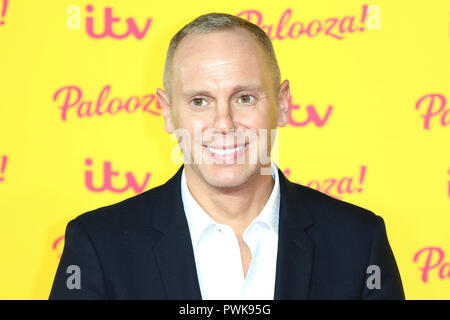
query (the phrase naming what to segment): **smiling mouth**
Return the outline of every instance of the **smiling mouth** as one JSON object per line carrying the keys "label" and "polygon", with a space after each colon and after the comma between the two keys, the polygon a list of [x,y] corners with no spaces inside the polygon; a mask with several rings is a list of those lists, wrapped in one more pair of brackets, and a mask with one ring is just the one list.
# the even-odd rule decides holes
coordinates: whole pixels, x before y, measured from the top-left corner
{"label": "smiling mouth", "polygon": [[205,146],[207,145],[203,146],[211,152],[218,155],[230,155],[234,153],[236,153],[244,149],[248,144],[247,142],[246,144],[245,144],[238,146]]}

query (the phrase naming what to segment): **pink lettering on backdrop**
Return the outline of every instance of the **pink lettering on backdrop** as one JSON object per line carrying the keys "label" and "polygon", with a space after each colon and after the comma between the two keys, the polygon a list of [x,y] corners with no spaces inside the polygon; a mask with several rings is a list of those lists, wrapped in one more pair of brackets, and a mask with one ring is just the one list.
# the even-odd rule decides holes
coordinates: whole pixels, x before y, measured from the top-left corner
{"label": "pink lettering on backdrop", "polygon": [[53,96],[53,101],[62,101],[58,108],[61,109],[61,121],[67,121],[69,112],[74,117],[82,118],[87,116],[87,118],[107,115],[115,115],[119,113],[134,113],[139,109],[143,112],[157,116],[161,115],[161,107],[155,94],[149,94],[141,96],[133,95],[127,98],[122,98],[116,97],[109,99],[111,89],[111,85],[106,85],[100,92],[96,100],[83,100],[83,90],[77,86],[65,86],[58,89]]}
{"label": "pink lettering on backdrop", "polygon": [[292,126],[297,127],[305,126],[311,122],[318,127],[323,127],[327,122],[333,109],[333,106],[328,106],[327,110],[324,116],[320,117],[314,106],[315,105],[307,105],[306,110],[307,115],[305,120],[299,122],[299,121],[294,120],[293,114],[294,110],[300,110],[300,105],[294,104],[292,102],[292,95],[289,98],[289,117],[288,124]]}
{"label": "pink lettering on backdrop", "polygon": [[[61,111],[60,117],[62,121],[67,121],[70,114],[78,118],[88,118],[106,115],[114,115],[128,113],[133,113],[141,109],[141,111],[156,116],[161,116],[161,112],[162,108],[155,94],[149,94],[141,96],[133,95],[127,98],[116,97],[109,99],[111,89],[111,85],[105,85],[98,95],[97,99],[83,100],[83,92],[81,88],[77,86],[65,86],[58,89],[53,95],[53,100],[61,103],[58,107]],[[302,109],[300,105],[292,103],[292,96],[289,99],[289,119],[288,124],[295,127],[300,127],[312,124],[318,127],[323,127],[328,121],[334,106],[329,105],[326,110],[323,116],[320,115],[315,106],[311,104]],[[300,121],[297,118],[297,112],[306,111],[306,117]]]}
{"label": "pink lettering on backdrop", "polygon": [[[338,178],[314,179],[302,185],[315,189],[324,193],[337,199],[341,199],[343,194],[348,194],[359,193],[363,192],[363,184],[365,180],[367,170],[367,166],[361,166],[360,169],[359,174],[354,177],[350,176]],[[288,178],[292,171],[288,168],[282,171]],[[303,184],[297,180],[296,183]]]}
{"label": "pink lettering on backdrop", "polygon": [[58,252],[57,250],[59,249],[61,243],[63,243],[63,240],[66,238],[64,237],[66,236],[63,235],[59,236],[53,241],[52,246],[52,250],[56,251],[57,251],[57,255],[58,259],[59,258],[61,257],[61,253],[60,251]]}
{"label": "pink lettering on backdrop", "polygon": [[[137,25],[133,18],[127,18],[126,21],[127,27],[127,31],[122,34],[118,34],[113,31],[113,24],[121,22],[119,17],[114,17],[112,11],[112,7],[105,7],[104,12],[104,29],[102,33],[98,34],[94,32],[94,17],[86,17],[86,31],[89,36],[93,38],[98,39],[106,37],[110,37],[116,39],[123,39],[127,37],[132,34],[137,39],[143,39],[147,32],[151,24],[152,20],[151,17],[147,19],[144,27],[140,31]],[[86,6],[86,12],[92,13],[94,9],[93,5],[90,4]]]}
{"label": "pink lettering on backdrop", "polygon": [[413,258],[413,262],[417,263],[422,256],[425,257],[424,261],[419,268],[422,272],[421,278],[422,282],[427,283],[429,279],[430,272],[434,271],[440,280],[446,279],[444,278],[450,279],[450,262],[444,262],[445,254],[444,250],[438,247],[427,247],[420,250],[415,254]]}
{"label": "pink lettering on backdrop", "polygon": [[450,108],[446,108],[447,100],[445,96],[440,94],[428,94],[423,96],[417,100],[415,107],[418,110],[422,110],[425,112],[421,115],[424,119],[423,127],[427,130],[431,129],[430,128],[431,119],[436,118],[436,122],[439,118],[440,125],[444,127],[446,126],[450,126]]}
{"label": "pink lettering on backdrop", "polygon": [[2,4],[0,20],[0,26],[5,24],[5,20],[4,20],[6,13],[8,5],[8,0],[2,0]]}
{"label": "pink lettering on backdrop", "polygon": [[271,40],[297,39],[301,36],[313,38],[321,34],[331,37],[338,40],[343,40],[345,34],[350,34],[364,31],[367,17],[368,5],[363,5],[360,16],[352,15],[341,17],[331,17],[323,21],[319,19],[314,19],[307,23],[300,21],[291,21],[292,17],[292,8],[286,9],[281,15],[276,26],[273,24],[266,24],[263,18],[263,13],[255,9],[244,10],[236,15],[259,26],[265,31]]}
{"label": "pink lettering on backdrop", "polygon": [[[121,193],[126,191],[131,188],[136,194],[140,193],[144,191],[148,183],[151,173],[147,172],[141,184],[139,184],[131,171],[125,172],[125,178],[126,182],[123,187],[118,188],[113,185],[112,181],[112,177],[118,177],[120,172],[111,170],[112,166],[110,161],[105,161],[103,164],[103,183],[100,187],[95,187],[93,183],[93,170],[86,170],[84,178],[85,178],[85,185],[87,189],[93,192],[97,192],[110,191],[114,193]],[[88,158],[85,160],[85,164],[89,167],[93,164],[92,159]]]}
{"label": "pink lettering on backdrop", "polygon": [[4,177],[5,172],[8,158],[6,155],[4,155],[1,157],[0,170],[0,182],[3,182],[5,178]]}

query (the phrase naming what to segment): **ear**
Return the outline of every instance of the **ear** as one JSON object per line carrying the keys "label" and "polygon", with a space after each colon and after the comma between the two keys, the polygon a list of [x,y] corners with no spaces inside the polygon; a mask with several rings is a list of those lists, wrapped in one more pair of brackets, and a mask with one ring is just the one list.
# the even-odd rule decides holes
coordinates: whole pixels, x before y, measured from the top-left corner
{"label": "ear", "polygon": [[288,123],[289,119],[289,107],[290,91],[289,82],[288,80],[284,80],[280,86],[278,98],[278,102],[279,106],[277,116],[277,124],[280,128],[284,126]]}
{"label": "ear", "polygon": [[165,125],[165,130],[170,134],[172,134],[175,130],[175,129],[172,117],[171,109],[168,97],[165,91],[161,89],[158,88],[156,91],[158,100],[163,112],[163,114]]}

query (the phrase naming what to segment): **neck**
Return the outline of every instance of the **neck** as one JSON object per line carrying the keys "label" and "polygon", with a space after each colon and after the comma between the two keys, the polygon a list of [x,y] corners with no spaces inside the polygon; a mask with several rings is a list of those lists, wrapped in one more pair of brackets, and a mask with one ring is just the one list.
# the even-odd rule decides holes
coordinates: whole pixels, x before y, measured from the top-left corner
{"label": "neck", "polygon": [[263,208],[267,202],[273,189],[274,183],[272,175],[262,175],[258,173],[253,175],[244,184],[230,188],[221,188],[210,185],[206,182],[189,166],[185,166],[186,181],[190,192],[193,197],[206,212],[218,223],[230,226],[240,238],[247,227]]}

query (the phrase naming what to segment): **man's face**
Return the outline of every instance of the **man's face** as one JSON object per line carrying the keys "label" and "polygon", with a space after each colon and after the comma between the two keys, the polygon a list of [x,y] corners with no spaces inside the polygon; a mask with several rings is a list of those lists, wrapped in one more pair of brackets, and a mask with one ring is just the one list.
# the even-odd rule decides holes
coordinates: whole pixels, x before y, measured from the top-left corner
{"label": "man's face", "polygon": [[[166,131],[177,134],[184,154],[186,170],[191,169],[209,185],[217,187],[235,187],[241,185],[260,172],[261,167],[271,163],[261,164],[265,157],[267,161],[272,146],[271,129],[285,125],[287,121],[289,86],[287,81],[283,82],[279,91],[275,90],[272,71],[264,50],[248,32],[240,30],[227,30],[202,34],[192,34],[185,37],[176,49],[172,62],[170,101],[164,92],[158,88],[158,97],[163,108]],[[184,132],[178,135],[181,128]]]}

